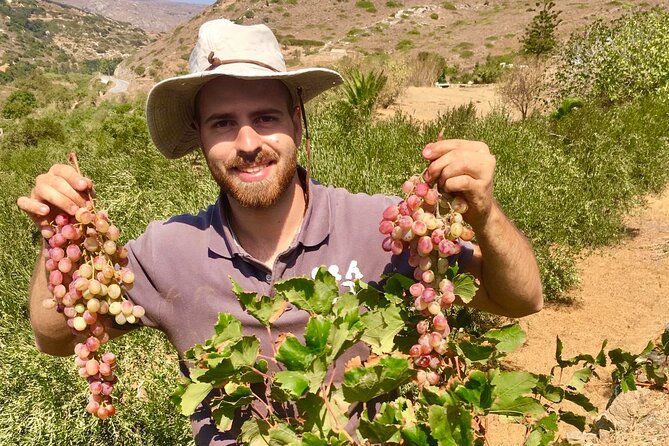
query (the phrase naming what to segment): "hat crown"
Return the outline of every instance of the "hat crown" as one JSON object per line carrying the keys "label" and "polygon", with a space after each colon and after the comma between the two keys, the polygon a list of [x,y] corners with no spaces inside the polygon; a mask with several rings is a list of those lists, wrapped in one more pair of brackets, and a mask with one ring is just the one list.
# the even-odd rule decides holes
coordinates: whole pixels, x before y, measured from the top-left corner
{"label": "hat crown", "polygon": [[264,25],[241,26],[225,19],[217,19],[205,23],[200,27],[197,44],[191,53],[189,61],[190,73],[198,73],[203,72],[211,68],[211,63],[209,59],[210,54],[221,61],[254,61],[268,66],[279,72],[286,72],[286,65],[278,41],[270,29]]}

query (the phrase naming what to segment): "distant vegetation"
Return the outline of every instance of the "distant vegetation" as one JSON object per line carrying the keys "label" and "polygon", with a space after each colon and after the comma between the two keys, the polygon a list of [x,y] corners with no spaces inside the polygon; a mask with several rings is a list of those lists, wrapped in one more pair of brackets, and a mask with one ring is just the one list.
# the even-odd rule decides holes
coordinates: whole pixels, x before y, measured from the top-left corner
{"label": "distant vegetation", "polygon": [[[0,0],[0,15],[6,24],[6,33],[0,31],[0,43],[3,48],[0,66],[5,66],[5,70],[0,70],[0,86],[28,76],[38,68],[43,71],[62,74],[74,72],[91,74],[97,72],[110,73],[121,60],[121,55],[147,44],[149,39],[143,31],[99,16],[83,13],[73,8],[46,2],[39,3],[34,0],[23,0],[19,3],[10,5],[6,0]],[[69,14],[56,14],[63,9],[67,10]]]}

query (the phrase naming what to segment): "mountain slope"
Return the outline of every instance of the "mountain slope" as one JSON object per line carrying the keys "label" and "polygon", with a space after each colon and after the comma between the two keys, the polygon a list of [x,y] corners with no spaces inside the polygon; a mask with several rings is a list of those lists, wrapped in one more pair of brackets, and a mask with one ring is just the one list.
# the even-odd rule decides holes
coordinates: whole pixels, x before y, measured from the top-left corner
{"label": "mountain slope", "polygon": [[150,39],[145,32],[128,24],[115,21],[74,8],[46,1],[34,0],[0,0],[0,82],[6,82],[37,67],[50,71],[59,72],[97,70],[102,60],[119,60],[148,43]]}
{"label": "mountain slope", "polygon": [[75,6],[84,10],[116,20],[130,23],[137,27],[149,32],[166,32],[188,21],[194,16],[203,11],[207,5],[201,4],[183,3],[167,0],[117,0],[113,1],[103,0],[58,0],[59,3]]}
{"label": "mountain slope", "polygon": [[[196,41],[198,25],[211,18],[226,18],[247,24],[264,23],[274,30],[284,46],[284,52],[290,66],[331,65],[344,55],[378,54],[413,55],[426,51],[441,55],[449,64],[467,68],[484,61],[488,55],[501,55],[517,52],[525,29],[537,12],[534,1],[488,0],[457,2],[427,0],[321,0],[220,0],[186,24],[138,51],[119,66],[119,74],[126,77],[137,77],[138,72],[148,82],[187,71],[187,62],[190,50]],[[666,6],[666,0],[651,0],[631,2],[592,0],[588,1],[557,2],[557,8],[562,10],[560,17],[563,21],[558,28],[559,37],[565,39],[572,32],[599,18],[609,20],[629,12],[635,6]]]}

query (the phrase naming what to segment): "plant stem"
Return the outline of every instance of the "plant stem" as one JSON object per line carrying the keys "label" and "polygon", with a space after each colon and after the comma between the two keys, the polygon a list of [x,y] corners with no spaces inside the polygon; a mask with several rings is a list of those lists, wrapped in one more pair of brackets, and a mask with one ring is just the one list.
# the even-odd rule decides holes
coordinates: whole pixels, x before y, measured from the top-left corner
{"label": "plant stem", "polygon": [[321,386],[321,398],[323,399],[324,403],[334,422],[335,431],[339,433],[343,433],[349,441],[353,444],[357,444],[355,441],[346,430],[346,429],[342,427],[333,410],[330,404],[328,397],[324,393],[325,389]]}

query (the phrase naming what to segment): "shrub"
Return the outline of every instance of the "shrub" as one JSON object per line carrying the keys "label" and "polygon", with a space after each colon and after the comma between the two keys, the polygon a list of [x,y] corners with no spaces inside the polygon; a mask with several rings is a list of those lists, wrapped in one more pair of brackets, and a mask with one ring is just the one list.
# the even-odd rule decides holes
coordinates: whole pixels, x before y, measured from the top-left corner
{"label": "shrub", "polygon": [[37,101],[35,96],[31,91],[20,90],[12,93],[6,100],[2,110],[2,117],[6,119],[17,119],[28,115],[37,107]]}
{"label": "shrub", "polygon": [[517,64],[503,75],[499,88],[500,93],[504,99],[512,104],[521,114],[523,121],[527,118],[529,113],[541,103],[543,94],[545,90],[545,69],[540,62],[535,62],[528,65],[519,65]]}
{"label": "shrub", "polygon": [[386,83],[387,77],[381,72],[372,71],[367,73],[363,73],[358,69],[352,69],[345,80],[342,88],[344,93],[344,100],[351,111],[356,115],[362,117],[368,117],[374,109],[379,95]]}
{"label": "shrub", "polygon": [[450,10],[455,10],[457,9],[455,5],[452,3],[448,1],[443,1],[441,5],[443,9]]}
{"label": "shrub", "polygon": [[412,39],[401,39],[396,45],[396,49],[402,51],[408,50],[414,48],[415,44]]}
{"label": "shrub", "polygon": [[573,35],[565,46],[560,55],[556,78],[558,86],[557,97],[558,101],[563,97],[577,97],[598,99],[608,103],[624,101],[658,91],[669,92],[669,46],[666,39],[669,34],[669,11],[657,9],[621,17],[608,25],[599,20],[587,28],[584,32]]}

